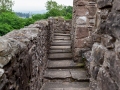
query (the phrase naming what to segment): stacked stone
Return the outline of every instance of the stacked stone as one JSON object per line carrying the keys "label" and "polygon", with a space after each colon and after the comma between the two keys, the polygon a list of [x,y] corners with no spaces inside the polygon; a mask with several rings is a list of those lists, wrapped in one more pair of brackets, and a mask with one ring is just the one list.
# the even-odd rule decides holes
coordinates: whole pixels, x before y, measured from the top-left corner
{"label": "stacked stone", "polygon": [[48,22],[44,20],[40,21],[34,23],[36,24],[32,24],[24,28],[19,30],[15,30],[11,32],[4,36],[0,37],[0,90],[40,90],[40,88],[42,84],[42,72],[47,59],[47,48],[49,47],[49,43],[48,32],[49,34],[48,27]]}
{"label": "stacked stone", "polygon": [[53,41],[54,33],[54,31],[58,31],[58,32],[67,30],[69,34],[70,31],[71,33],[72,25],[72,20],[64,20],[63,18],[59,17],[51,17],[48,19],[49,23],[50,35],[50,41]]}
{"label": "stacked stone", "polygon": [[73,32],[72,32],[74,39],[73,37],[74,41],[73,48],[74,56],[74,60],[76,61],[80,61],[81,63],[82,57],[82,53],[87,50],[89,50],[92,45],[91,34],[92,31],[94,30],[95,22],[96,9],[97,9],[96,5],[95,0],[74,0],[73,15],[73,23],[72,21],[73,25]]}
{"label": "stacked stone", "polygon": [[119,27],[120,21],[120,0],[97,0],[98,10],[97,8],[96,19],[95,31],[92,32],[92,39],[94,43],[92,47],[92,50],[85,53],[85,55],[87,59],[89,62],[89,72],[91,76],[90,82],[91,80],[90,86],[91,90],[120,90],[120,25]]}

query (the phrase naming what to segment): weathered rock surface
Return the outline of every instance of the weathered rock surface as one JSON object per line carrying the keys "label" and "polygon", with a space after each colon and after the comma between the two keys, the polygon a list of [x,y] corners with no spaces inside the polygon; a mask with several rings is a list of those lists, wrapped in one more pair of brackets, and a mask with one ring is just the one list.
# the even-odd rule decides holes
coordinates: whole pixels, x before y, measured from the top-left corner
{"label": "weathered rock surface", "polygon": [[[120,79],[117,77],[120,77],[120,53],[119,55],[120,49],[119,51],[120,45],[120,20],[120,4],[120,0],[74,0],[73,15],[73,33],[74,45],[73,43],[74,58],[76,61],[80,61],[81,57],[86,59],[86,67],[87,67],[91,78],[90,79],[90,90],[120,90]],[[84,17],[84,20],[82,20],[78,17]],[[85,9],[87,8],[88,10]],[[86,18],[86,23],[85,21]],[[87,12],[87,16],[86,14]]]}
{"label": "weathered rock surface", "polygon": [[51,83],[46,83],[44,84],[42,89],[40,90],[89,90],[88,85],[90,84],[88,82],[84,83],[80,82],[71,82],[73,83],[67,82],[62,83],[64,82],[61,83],[61,82],[56,83],[58,82],[49,82]]}
{"label": "weathered rock surface", "polygon": [[47,68],[51,68],[55,69],[54,68],[56,69],[59,68],[57,69],[64,68],[62,69],[67,68],[77,68],[84,67],[84,63],[76,63],[72,60],[58,60],[54,61],[56,60],[53,61],[49,60],[47,66]]}
{"label": "weathered rock surface", "polygon": [[[81,67],[83,63],[76,63],[85,61],[90,77],[90,90],[120,90],[120,29],[120,0],[74,0],[73,5],[74,3],[73,10],[73,20],[68,20],[66,21],[62,18],[50,18],[47,20],[38,21],[24,28],[19,30],[15,30],[0,38],[0,90],[40,90],[40,89],[44,81],[44,84],[41,90],[89,90],[88,86],[89,86],[87,74],[86,70],[80,70]],[[47,58],[47,55],[50,60],[47,65],[47,69],[44,76],[48,79],[43,78],[43,72]],[[74,54],[74,59],[76,62],[75,64],[72,60]],[[58,80],[58,78],[64,79],[67,81]],[[51,45],[49,52],[48,50],[50,43]],[[85,81],[83,82],[76,82],[78,81]],[[72,44],[72,50],[70,49]],[[52,83],[51,79],[54,79]],[[49,56],[47,54],[48,51]]]}
{"label": "weathered rock surface", "polygon": [[[40,90],[42,83],[42,74],[38,74],[41,73],[42,73],[44,65],[45,65],[47,58],[47,50],[49,43],[48,41],[47,43],[48,37],[48,21],[44,20],[45,21],[38,21],[34,23],[36,24],[32,24],[24,28],[19,30],[15,30],[9,33],[4,36],[0,37],[0,90]],[[38,79],[40,80],[37,80]]]}

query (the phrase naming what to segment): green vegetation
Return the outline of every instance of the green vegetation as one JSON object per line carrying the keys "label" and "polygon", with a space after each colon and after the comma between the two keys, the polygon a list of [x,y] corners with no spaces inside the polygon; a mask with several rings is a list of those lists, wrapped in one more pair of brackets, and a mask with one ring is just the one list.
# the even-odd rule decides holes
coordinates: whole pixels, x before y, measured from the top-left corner
{"label": "green vegetation", "polygon": [[28,25],[35,22],[34,21],[32,18],[24,18],[26,19],[18,17],[15,13],[11,12],[7,12],[9,11],[5,12],[1,12],[0,15],[0,36],[5,34],[11,31],[11,30],[23,28],[23,27]]}
{"label": "green vegetation", "polygon": [[49,17],[54,17],[61,16],[65,18],[66,19],[72,19],[72,6],[69,6],[59,5],[57,2],[50,0],[46,2],[46,6],[47,12],[44,14],[36,14],[31,16],[33,17],[29,18],[20,18],[16,13],[12,12],[12,7],[14,3],[13,4],[12,0],[0,0],[0,36],[4,35],[9,32],[15,29],[18,29],[23,28],[23,27],[33,23],[38,20],[45,19],[47,19]]}
{"label": "green vegetation", "polygon": [[0,0],[0,12],[12,11],[12,8],[13,4],[12,0]]}
{"label": "green vegetation", "polygon": [[24,27],[25,26],[30,25],[28,24],[34,23],[35,20],[31,18],[21,18],[17,16],[13,11],[12,13],[12,8],[13,4],[12,0],[0,0],[0,36],[4,35],[9,32],[15,29],[19,29]]}
{"label": "green vegetation", "polygon": [[50,0],[46,2],[46,7],[47,13],[43,14],[39,14],[33,15],[33,19],[35,20],[46,19],[49,17],[55,17],[60,16],[65,18],[66,19],[72,19],[72,11],[73,7],[72,6],[68,6],[60,5],[56,2],[52,0]]}

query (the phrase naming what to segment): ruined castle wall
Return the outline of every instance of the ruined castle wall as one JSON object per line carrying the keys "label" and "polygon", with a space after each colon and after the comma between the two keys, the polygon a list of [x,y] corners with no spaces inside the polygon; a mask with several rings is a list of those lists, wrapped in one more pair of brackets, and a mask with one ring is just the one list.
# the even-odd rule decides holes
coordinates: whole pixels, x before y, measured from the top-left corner
{"label": "ruined castle wall", "polygon": [[73,45],[74,59],[76,61],[80,61],[80,63],[82,59],[81,56],[82,58],[82,53],[91,48],[93,43],[91,39],[91,34],[93,30],[96,30],[94,29],[95,23],[95,18],[97,7],[95,0],[74,0],[73,5],[74,5],[73,8],[73,18],[72,25],[73,23],[72,31],[74,43]]}
{"label": "ruined castle wall", "polygon": [[[82,55],[82,58],[85,58],[87,62],[86,65],[88,69],[88,71],[90,75],[90,90],[120,90],[120,49],[120,0],[74,0],[74,13],[73,24],[73,29],[75,33],[74,35],[74,42],[75,42],[73,50],[76,54],[76,42],[81,41],[78,45],[77,43],[77,48],[79,47],[78,52],[79,52],[78,55],[81,55]],[[86,31],[87,26],[83,29],[80,28],[80,32],[77,32],[76,34],[77,29],[77,25],[78,25],[76,20],[77,16],[75,13],[79,13],[82,9],[79,9],[75,8],[78,5],[77,2],[80,2],[79,6],[80,6],[81,8],[85,1],[95,2],[97,7],[96,6],[96,10],[92,9],[91,8],[91,12],[95,12],[96,13],[91,16],[94,16],[94,25],[91,29],[91,24],[89,28],[91,30]],[[88,41],[90,41],[90,44],[83,38],[81,39],[80,40],[75,38],[78,34],[79,37],[81,37],[82,32],[85,32],[86,30],[85,38],[89,38]],[[84,10],[80,14],[80,15],[85,13],[83,12],[88,12]],[[81,54],[81,47],[80,48],[79,45],[82,46],[83,49]],[[86,19],[88,19],[87,23],[88,23],[92,20],[89,21],[89,17]],[[86,44],[83,44],[82,40],[85,40],[84,43]],[[81,21],[80,19],[79,23],[83,22],[83,20]],[[89,46],[85,47],[86,45],[90,45]],[[83,50],[87,50],[85,51],[83,51]],[[76,59],[79,60],[79,58]],[[88,34],[89,32],[89,36]]]}
{"label": "ruined castle wall", "polygon": [[49,50],[49,46],[52,41],[54,36],[53,32],[56,30],[61,31],[68,30],[68,32],[71,32],[72,25],[71,20],[65,20],[61,18],[50,18],[47,20],[43,20],[35,22],[35,23],[25,27],[19,30],[15,30],[9,33],[4,36],[0,37],[0,90],[40,90],[41,87],[43,83],[43,73],[44,69],[46,66],[48,50]]}
{"label": "ruined castle wall", "polygon": [[67,31],[68,33],[72,31],[72,20],[64,20],[63,18],[59,17],[52,17],[48,19],[49,23],[50,34],[51,36],[50,35],[50,40],[52,43],[54,36],[54,32],[56,31],[60,32],[58,31],[64,31],[62,32]]}
{"label": "ruined castle wall", "polygon": [[91,82],[90,87],[91,85],[91,90],[120,90],[120,25],[120,0],[97,0],[98,10],[100,11],[97,11],[98,15],[97,22],[95,23],[98,23],[98,27],[96,30],[95,34],[100,36],[100,38],[99,42],[94,42],[91,52],[91,56],[87,59],[90,60],[89,68],[91,76]]}
{"label": "ruined castle wall", "polygon": [[40,88],[42,84],[43,72],[47,58],[47,50],[49,46],[49,36],[48,21],[46,20],[41,20],[43,21],[38,21],[26,27],[19,30],[15,30],[11,32],[4,36],[0,37],[0,90],[40,90]]}

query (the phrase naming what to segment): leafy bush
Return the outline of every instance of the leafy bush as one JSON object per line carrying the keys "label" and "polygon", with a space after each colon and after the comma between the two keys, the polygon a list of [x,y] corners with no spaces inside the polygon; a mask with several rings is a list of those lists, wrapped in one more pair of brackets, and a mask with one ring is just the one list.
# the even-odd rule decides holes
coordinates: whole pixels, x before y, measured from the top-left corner
{"label": "leafy bush", "polygon": [[0,35],[3,35],[15,29],[19,29],[24,27],[25,26],[30,25],[28,24],[34,23],[35,20],[31,19],[33,18],[28,18],[26,19],[18,17],[15,13],[11,12],[2,12],[0,15]]}

